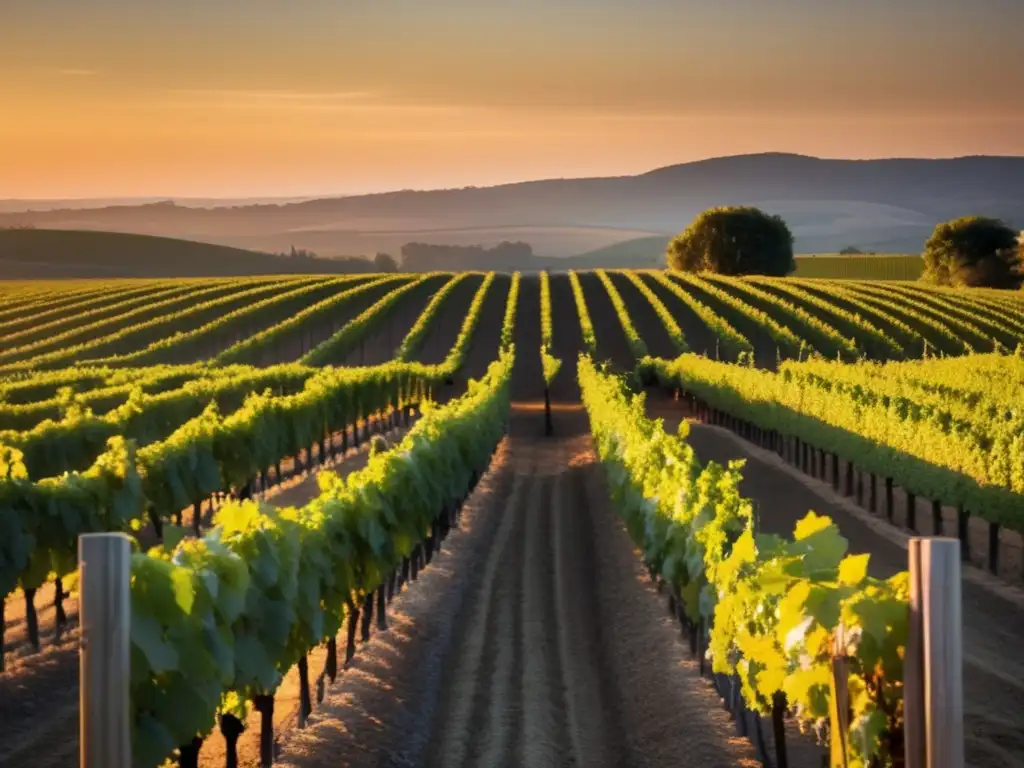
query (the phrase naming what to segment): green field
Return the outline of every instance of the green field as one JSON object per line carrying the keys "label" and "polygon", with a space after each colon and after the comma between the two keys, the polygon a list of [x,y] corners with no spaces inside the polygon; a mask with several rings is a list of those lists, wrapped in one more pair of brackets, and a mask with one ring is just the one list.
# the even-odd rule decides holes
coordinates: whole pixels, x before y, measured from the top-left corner
{"label": "green field", "polygon": [[838,254],[805,254],[796,256],[797,269],[794,273],[796,277],[843,279],[880,280],[916,280],[920,278],[924,268],[923,261],[920,255],[913,254],[842,255]]}

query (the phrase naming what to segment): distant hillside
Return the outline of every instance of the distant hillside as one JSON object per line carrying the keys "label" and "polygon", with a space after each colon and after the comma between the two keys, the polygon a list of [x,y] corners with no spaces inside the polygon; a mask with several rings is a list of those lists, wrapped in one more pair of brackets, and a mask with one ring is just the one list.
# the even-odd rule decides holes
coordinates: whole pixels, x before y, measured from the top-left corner
{"label": "distant hillside", "polygon": [[83,277],[183,277],[266,274],[373,272],[373,264],[363,259],[295,258],[205,243],[144,235],[110,232],[15,229],[0,231],[0,279]]}
{"label": "distant hillside", "polygon": [[650,236],[623,241],[571,257],[566,261],[572,261],[572,269],[626,267],[643,268],[664,265],[666,248],[672,238],[668,236]]}
{"label": "distant hillside", "polygon": [[0,214],[0,226],[29,224],[42,228],[116,230],[177,237],[268,251],[286,250],[292,245],[324,254],[346,253],[368,255],[380,250],[395,253],[406,243],[492,247],[502,241],[526,241],[540,258],[586,254],[626,240],[666,238],[682,230],[697,213],[716,204],[751,204],[784,216],[794,233],[798,253],[835,252],[849,245],[875,252],[918,252],[937,221],[977,213],[1004,218],[1011,226],[1024,227],[1024,158],[983,156],[948,159],[835,160],[771,153],[720,158],[666,167],[631,177],[544,180],[484,188],[398,192],[287,203],[194,207],[166,202]]}

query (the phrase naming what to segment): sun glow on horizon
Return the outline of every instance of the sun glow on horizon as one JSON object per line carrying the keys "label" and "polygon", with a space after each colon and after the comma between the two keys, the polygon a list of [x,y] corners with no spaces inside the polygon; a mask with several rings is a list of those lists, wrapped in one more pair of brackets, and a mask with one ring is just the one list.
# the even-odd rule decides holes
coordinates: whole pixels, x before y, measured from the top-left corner
{"label": "sun glow on horizon", "polygon": [[[636,173],[669,164],[725,155],[778,151],[830,157],[933,156],[1024,153],[1024,106],[1007,94],[1024,92],[1024,58],[1012,36],[1024,7],[1001,0],[979,0],[939,12],[922,0],[911,0],[894,10],[869,1],[857,12],[786,0],[770,14],[749,0],[724,0],[713,8],[648,0],[635,4],[569,1],[554,8],[532,0],[516,11],[488,4],[470,8],[445,0],[431,13],[405,1],[365,7],[314,0],[291,13],[259,0],[242,9],[219,2],[146,9],[116,0],[99,0],[91,15],[68,0],[45,0],[12,10],[0,36],[0,99],[7,117],[0,122],[0,198],[152,196],[290,196],[487,185],[525,179]],[[64,13],[64,29],[51,27],[55,12]]]}

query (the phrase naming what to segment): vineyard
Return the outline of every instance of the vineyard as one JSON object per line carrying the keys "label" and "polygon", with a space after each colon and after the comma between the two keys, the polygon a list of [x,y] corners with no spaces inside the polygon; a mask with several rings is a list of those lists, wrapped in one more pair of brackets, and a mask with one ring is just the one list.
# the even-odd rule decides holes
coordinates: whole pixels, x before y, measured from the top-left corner
{"label": "vineyard", "polygon": [[869,255],[820,254],[799,256],[796,260],[797,265],[796,277],[889,280],[918,280],[924,271],[924,263],[922,257],[916,254],[889,254]]}
{"label": "vineyard", "polygon": [[964,744],[969,765],[1024,767],[1024,667],[1019,652],[1024,616],[1024,294],[861,279],[733,277],[601,269],[536,275],[487,272],[21,282],[0,285],[0,766],[71,766],[78,756],[79,535],[118,531],[131,534],[131,744],[137,766],[378,765],[381,754],[400,754],[407,765],[670,765],[682,753],[708,764],[816,765],[837,741],[831,679],[838,627],[844,628],[850,699],[842,742],[847,766],[890,765],[902,759],[904,654],[907,634],[906,534],[955,536],[964,553]]}

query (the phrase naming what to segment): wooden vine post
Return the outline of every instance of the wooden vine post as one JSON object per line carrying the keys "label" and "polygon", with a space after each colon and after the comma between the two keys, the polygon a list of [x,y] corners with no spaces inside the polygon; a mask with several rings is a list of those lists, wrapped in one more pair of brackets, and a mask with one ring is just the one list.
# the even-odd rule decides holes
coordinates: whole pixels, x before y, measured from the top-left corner
{"label": "wooden vine post", "polygon": [[841,622],[836,629],[833,638],[834,646],[830,684],[830,755],[829,764],[830,768],[847,768],[849,745],[848,741],[850,725],[849,659],[846,652],[847,639],[844,627]]}
{"label": "wooden vine post", "polygon": [[952,538],[911,538],[908,547],[910,582],[910,620],[904,666],[904,714],[906,768],[964,768],[964,756],[960,541]]}
{"label": "wooden vine post", "polygon": [[79,539],[80,589],[80,768],[131,768],[131,725],[129,699],[130,664],[130,581],[131,547],[129,538],[122,533],[82,534]]}

